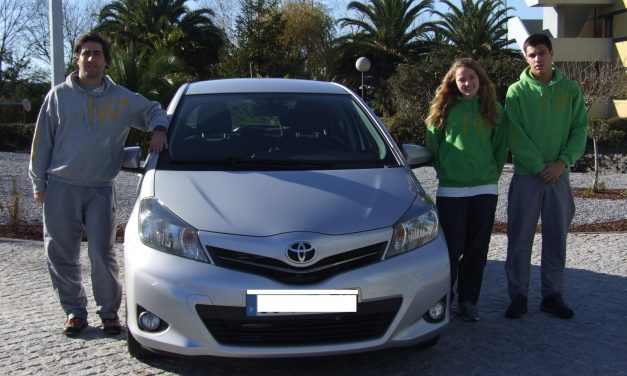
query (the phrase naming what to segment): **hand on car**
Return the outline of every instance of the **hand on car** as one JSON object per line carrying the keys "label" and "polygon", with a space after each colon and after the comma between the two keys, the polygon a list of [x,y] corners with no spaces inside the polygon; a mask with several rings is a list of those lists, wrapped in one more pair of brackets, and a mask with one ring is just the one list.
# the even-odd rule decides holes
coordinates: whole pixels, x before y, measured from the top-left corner
{"label": "hand on car", "polygon": [[163,151],[168,149],[167,138],[166,132],[162,130],[157,130],[152,133],[151,141],[149,148],[149,153],[159,153]]}

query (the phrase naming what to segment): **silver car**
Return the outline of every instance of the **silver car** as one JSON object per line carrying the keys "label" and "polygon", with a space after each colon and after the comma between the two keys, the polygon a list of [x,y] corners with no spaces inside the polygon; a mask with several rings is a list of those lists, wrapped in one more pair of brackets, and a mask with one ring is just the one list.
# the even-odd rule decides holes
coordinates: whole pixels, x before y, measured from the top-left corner
{"label": "silver car", "polygon": [[137,199],[126,228],[124,249],[129,354],[141,358],[160,352],[189,356],[262,357],[314,356],[374,350],[398,346],[435,344],[449,319],[449,259],[432,200],[428,197],[410,169],[429,162],[432,156],[418,145],[404,145],[400,150],[375,115],[359,97],[340,84],[288,79],[229,79],[186,84],[178,90],[168,109],[171,120],[168,151],[152,156],[140,167],[138,150],[126,150],[125,169],[143,173]]}

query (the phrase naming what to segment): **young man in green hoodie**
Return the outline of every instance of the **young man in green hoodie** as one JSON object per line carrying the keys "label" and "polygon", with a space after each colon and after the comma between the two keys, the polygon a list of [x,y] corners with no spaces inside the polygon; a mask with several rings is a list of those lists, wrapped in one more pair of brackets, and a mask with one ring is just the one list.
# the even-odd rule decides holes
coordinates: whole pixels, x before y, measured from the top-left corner
{"label": "young man in green hoodie", "polygon": [[563,300],[563,277],[565,266],[567,233],[575,211],[574,202],[569,180],[569,168],[581,155],[585,148],[588,120],[581,90],[577,83],[563,77],[561,73],[552,63],[553,55],[551,40],[543,34],[534,34],[527,38],[523,46],[526,60],[529,65],[522,73],[519,80],[509,87],[506,98],[506,111],[508,118],[508,136],[515,169],[510,185],[508,199],[508,246],[505,266],[511,303],[506,311],[506,317],[515,319],[527,312],[527,301],[532,247],[536,225],[541,217],[542,227],[541,283],[542,301],[540,309],[563,319],[570,319],[575,313]]}

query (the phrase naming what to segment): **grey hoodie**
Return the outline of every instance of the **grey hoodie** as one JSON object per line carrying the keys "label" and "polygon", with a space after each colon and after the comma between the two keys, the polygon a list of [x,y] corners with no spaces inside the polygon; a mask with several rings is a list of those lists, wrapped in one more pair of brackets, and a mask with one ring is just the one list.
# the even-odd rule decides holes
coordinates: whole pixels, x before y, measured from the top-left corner
{"label": "grey hoodie", "polygon": [[67,77],[65,82],[54,87],[46,96],[37,120],[32,146],[29,174],[33,183],[34,192],[45,192],[48,179],[81,186],[111,186],[121,167],[124,144],[131,127],[146,131],[153,130],[158,126],[168,127],[167,115],[158,102],[153,102],[142,96],[114,83],[108,76],[104,76],[103,85],[93,90],[87,90],[77,84],[77,71]]}

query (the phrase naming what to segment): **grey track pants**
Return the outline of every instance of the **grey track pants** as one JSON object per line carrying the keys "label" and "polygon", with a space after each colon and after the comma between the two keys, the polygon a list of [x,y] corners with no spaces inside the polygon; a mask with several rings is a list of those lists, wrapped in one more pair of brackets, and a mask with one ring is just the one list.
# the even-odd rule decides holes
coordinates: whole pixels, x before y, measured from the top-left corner
{"label": "grey track pants", "polygon": [[44,239],[52,285],[59,298],[62,307],[67,315],[72,314],[82,317],[87,317],[87,297],[82,281],[80,258],[81,235],[84,228],[88,238],[88,254],[91,265],[91,278],[94,297],[98,308],[98,313],[101,318],[112,318],[117,314],[121,301],[121,284],[118,279],[119,268],[113,247],[115,239],[115,222],[116,200],[114,187],[89,187],[73,185],[49,180],[44,198]]}
{"label": "grey track pants", "polygon": [[551,184],[544,184],[538,177],[531,175],[514,175],[511,181],[508,196],[508,221],[507,232],[508,238],[507,257],[505,266],[508,282],[508,290],[510,298],[519,293],[527,296],[530,276],[530,266],[533,240],[538,219],[541,218],[542,230],[541,279],[542,286],[541,291],[543,297],[556,293],[562,293],[564,284],[563,278],[566,256],[566,241],[569,227],[575,212],[575,207],[568,173],[563,173],[557,181]]}

